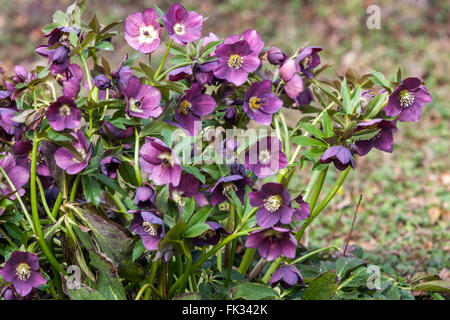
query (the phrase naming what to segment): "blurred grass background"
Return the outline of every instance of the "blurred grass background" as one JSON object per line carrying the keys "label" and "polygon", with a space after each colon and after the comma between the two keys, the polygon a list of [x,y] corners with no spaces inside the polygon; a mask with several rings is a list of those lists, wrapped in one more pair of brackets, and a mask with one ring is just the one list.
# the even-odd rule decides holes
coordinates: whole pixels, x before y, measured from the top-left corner
{"label": "blurred grass background", "polygon": [[[354,208],[359,194],[363,193],[363,201],[359,211],[351,242],[380,255],[382,262],[401,274],[407,271],[426,271],[448,276],[450,267],[450,113],[449,102],[450,2],[435,0],[396,0],[374,1],[355,0],[339,1],[311,0],[268,0],[250,1],[246,0],[216,1],[186,0],[181,3],[190,10],[194,10],[209,18],[204,24],[203,35],[213,31],[220,37],[240,33],[249,28],[256,28],[268,46],[278,46],[291,52],[306,42],[324,47],[321,56],[323,62],[333,64],[337,72],[342,73],[350,67],[364,73],[376,69],[388,75],[394,74],[398,66],[402,66],[404,75],[421,77],[433,96],[433,103],[427,107],[419,124],[400,122],[393,155],[375,151],[357,161],[357,170],[352,172],[345,186],[344,193],[335,198],[332,207],[320,217],[309,235],[309,245],[343,244],[350,228]],[[39,56],[33,53],[34,47],[44,42],[40,28],[50,22],[54,10],[64,10],[72,2],[68,0],[0,0],[0,66],[10,73],[15,63],[31,67],[39,62]],[[114,20],[124,19],[128,14],[152,6],[154,2],[138,0],[90,0],[84,18],[87,22],[95,13],[104,25]],[[381,7],[381,30],[371,30],[366,27],[366,7],[375,3]],[[120,35],[115,41],[116,52],[110,56],[117,64],[126,52],[134,54]],[[174,1],[156,1],[157,5],[166,11]]]}

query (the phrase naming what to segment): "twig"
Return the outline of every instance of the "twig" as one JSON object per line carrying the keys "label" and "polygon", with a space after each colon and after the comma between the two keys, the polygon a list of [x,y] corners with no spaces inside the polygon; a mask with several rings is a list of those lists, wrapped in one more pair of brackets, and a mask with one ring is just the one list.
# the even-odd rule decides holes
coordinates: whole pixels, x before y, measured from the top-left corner
{"label": "twig", "polygon": [[352,222],[351,228],[349,234],[347,238],[346,244],[343,252],[343,256],[345,256],[351,236],[354,226],[354,224],[356,220],[357,213],[361,202],[362,200],[362,194],[360,194],[359,200],[357,206],[356,206]]}

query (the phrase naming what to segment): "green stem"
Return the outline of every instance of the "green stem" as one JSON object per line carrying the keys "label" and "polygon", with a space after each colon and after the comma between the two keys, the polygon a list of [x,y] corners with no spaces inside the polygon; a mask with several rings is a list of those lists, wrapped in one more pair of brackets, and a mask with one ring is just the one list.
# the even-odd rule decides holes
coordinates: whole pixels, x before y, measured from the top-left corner
{"label": "green stem", "polygon": [[2,231],[4,230],[0,228],[0,233],[4,239],[6,239],[9,244],[16,250],[18,250],[18,248],[16,244],[10,239],[6,232]]}
{"label": "green stem", "polygon": [[78,187],[81,177],[80,175],[77,175],[73,184],[70,195],[69,201],[75,201],[76,196],[76,192],[78,188]]}
{"label": "green stem", "polygon": [[290,155],[290,146],[289,135],[289,131],[286,120],[281,110],[279,113],[279,117],[281,121],[283,128],[285,140],[285,146],[286,150],[285,151],[287,156],[289,157]]}
{"label": "green stem", "polygon": [[36,178],[36,182],[37,182],[41,199],[44,209],[47,214],[49,218],[53,223],[57,222],[55,218],[52,215],[45,197],[45,194],[43,186],[38,176]]}
{"label": "green stem", "polygon": [[325,169],[321,171],[319,176],[317,185],[316,186],[310,202],[310,210],[313,211],[323,186],[328,170],[328,167],[325,168]]}
{"label": "green stem", "polygon": [[[169,42],[164,56],[154,76],[154,79],[158,79],[158,78],[159,75],[165,63],[171,47],[173,42],[173,41],[172,37]],[[160,80],[156,80],[158,81]]]}
{"label": "green stem", "polygon": [[52,209],[51,214],[55,220],[58,214],[59,208],[63,200],[63,196],[62,192],[59,192],[58,196]]}
{"label": "green stem", "polygon": [[146,285],[143,285],[136,296],[135,300],[140,300],[141,297],[147,288],[149,288],[162,300],[161,294],[158,291],[152,284],[148,283],[144,284]]}
{"label": "green stem", "polygon": [[263,282],[267,284],[270,279],[270,278],[277,268],[278,268],[282,261],[281,256],[274,261],[272,263],[266,273],[262,279]]}
{"label": "green stem", "polygon": [[336,246],[330,246],[322,248],[310,252],[299,258],[289,263],[290,265],[294,265],[299,263],[309,258],[314,255],[324,251],[326,251],[330,249],[335,249],[341,251],[342,251],[342,249]]}
{"label": "green stem", "polygon": [[166,75],[170,72],[178,68],[190,65],[193,63],[191,62],[186,62],[181,64],[180,64],[169,68],[162,73],[159,77],[154,80],[157,82],[158,82],[165,78]]}
{"label": "green stem", "polygon": [[135,135],[135,142],[134,161],[134,168],[137,181],[139,186],[142,184],[142,179],[140,171],[139,162],[139,136],[137,127],[136,125],[134,129]]}
{"label": "green stem", "polygon": [[242,275],[245,275],[247,272],[252,262],[254,256],[256,252],[256,249],[252,248],[247,248],[238,270]]}

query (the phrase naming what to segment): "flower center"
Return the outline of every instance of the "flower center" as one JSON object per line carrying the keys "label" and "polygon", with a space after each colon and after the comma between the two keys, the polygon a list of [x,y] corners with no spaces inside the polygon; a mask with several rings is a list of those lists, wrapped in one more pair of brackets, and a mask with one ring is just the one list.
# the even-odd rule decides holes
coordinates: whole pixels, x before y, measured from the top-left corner
{"label": "flower center", "polygon": [[142,103],[143,97],[142,99],[134,100],[132,97],[130,100],[130,110],[136,113],[141,113],[143,112],[142,107]]}
{"label": "flower center", "polygon": [[222,193],[224,196],[231,196],[231,190],[234,190],[236,192],[238,189],[236,185],[232,182],[224,182],[226,183],[222,183],[223,190]]}
{"label": "flower center", "polygon": [[24,281],[28,280],[31,276],[30,266],[26,263],[21,263],[17,266],[16,270],[16,274],[20,280]]}
{"label": "flower center", "polygon": [[413,104],[415,99],[413,95],[406,89],[402,90],[401,90],[399,94],[400,99],[400,105],[405,108],[406,108],[412,105]]}
{"label": "flower center", "polygon": [[184,35],[186,31],[185,30],[185,25],[183,24],[177,23],[176,25],[175,23],[174,30],[175,34],[180,35],[178,36]]}
{"label": "flower center", "polygon": [[172,158],[170,153],[166,152],[167,153],[162,153],[158,156],[162,161],[163,166],[167,167],[171,165],[171,162]]}
{"label": "flower center", "polygon": [[150,235],[152,236],[156,236],[158,233],[159,227],[161,227],[157,224],[156,224],[149,222],[146,221],[142,224],[145,231],[146,232]]}
{"label": "flower center", "polygon": [[61,106],[59,110],[61,116],[64,117],[70,116],[71,112],[70,107],[67,105],[65,104]]}
{"label": "flower center", "polygon": [[305,70],[311,66],[313,59],[311,55],[310,55],[306,57],[301,61],[301,64]]}
{"label": "flower center", "polygon": [[175,202],[180,206],[184,206],[185,204],[185,202],[182,197],[183,197],[183,193],[177,190],[174,190],[172,193],[172,197]]}
{"label": "flower center", "polygon": [[191,110],[191,103],[186,100],[183,100],[180,104],[179,109],[182,114],[187,115]]}
{"label": "flower center", "polygon": [[243,63],[243,59],[240,55],[236,54],[233,54],[229,57],[228,62],[228,66],[231,68],[237,69],[241,68],[241,67]]}
{"label": "flower center", "polygon": [[271,157],[271,153],[267,150],[262,150],[259,155],[259,159],[262,164],[266,164],[270,163]]}
{"label": "flower center", "polygon": [[158,33],[152,25],[148,26],[144,26],[140,28],[140,35],[138,41],[141,43],[152,43],[157,37],[158,39]]}
{"label": "flower center", "polygon": [[257,97],[251,97],[249,101],[250,108],[254,110],[258,110],[261,106],[261,100]]}
{"label": "flower center", "polygon": [[277,211],[281,206],[283,202],[283,201],[280,195],[273,195],[268,198],[267,198],[262,202],[264,202],[264,206],[268,211],[273,212]]}
{"label": "flower center", "polygon": [[210,229],[208,230],[207,230],[200,235],[199,238],[203,240],[207,240],[210,239],[215,236],[216,232],[214,230]]}

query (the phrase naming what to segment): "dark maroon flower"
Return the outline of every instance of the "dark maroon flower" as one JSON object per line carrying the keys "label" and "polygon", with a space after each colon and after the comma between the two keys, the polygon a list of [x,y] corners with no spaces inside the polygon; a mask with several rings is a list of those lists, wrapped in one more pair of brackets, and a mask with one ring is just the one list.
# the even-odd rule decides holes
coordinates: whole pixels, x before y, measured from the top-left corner
{"label": "dark maroon flower", "polygon": [[283,104],[283,103],[276,95],[272,93],[272,84],[270,80],[264,80],[262,81],[253,83],[246,92],[244,98],[244,102],[243,107],[248,117],[258,123],[265,125],[270,125],[272,121],[272,115],[280,110]]}
{"label": "dark maroon flower", "polygon": [[260,255],[265,259],[269,261],[273,261],[282,255],[289,258],[295,258],[297,242],[289,229],[278,227],[272,227],[266,229],[254,231],[247,237],[245,245],[248,248],[257,248]]}
{"label": "dark maroon flower", "polygon": [[101,166],[101,170],[103,174],[113,179],[115,178],[117,174],[117,170],[119,169],[121,162],[120,158],[109,156],[107,156],[102,160],[100,164]]}
{"label": "dark maroon flower", "polygon": [[363,156],[367,154],[373,148],[383,151],[391,153],[393,150],[393,134],[397,132],[396,121],[388,121],[381,119],[374,119],[361,122],[357,124],[357,130],[370,129],[377,129],[379,130],[375,136],[368,140],[364,140],[356,141],[355,144],[358,149],[359,156]]}
{"label": "dark maroon flower", "polygon": [[37,255],[26,252],[14,251],[11,255],[10,259],[6,262],[0,273],[6,281],[11,282],[16,290],[21,296],[25,296],[29,294],[33,288],[37,288],[41,285],[46,283],[46,279],[42,275],[39,269],[39,263]]}
{"label": "dark maroon flower", "polygon": [[[0,167],[4,170],[6,174],[9,178],[20,196],[24,196],[25,191],[22,187],[28,183],[30,176],[29,172],[23,167],[16,164],[16,161],[11,153],[8,153],[4,158],[0,159]],[[9,198],[12,200],[16,199],[16,193],[12,194],[14,190],[11,187],[6,179],[0,171],[0,193],[5,196],[10,194]]]}
{"label": "dark maroon flower", "polygon": [[193,243],[197,246],[216,245],[220,242],[221,234],[226,234],[228,235],[229,233],[224,227],[219,224],[215,222],[206,222],[210,227],[210,229],[209,229],[204,232],[199,236],[195,238],[193,238]]}
{"label": "dark maroon flower", "polygon": [[139,149],[140,159],[140,164],[143,170],[149,173],[149,179],[153,181],[157,185],[165,185],[171,183],[175,186],[178,186],[181,177],[182,167],[178,158],[169,147],[168,147],[160,140],[156,138],[146,137],[145,140],[145,144]]}
{"label": "dark maroon flower", "polygon": [[298,54],[296,58],[296,67],[298,73],[304,73],[308,78],[312,78],[312,70],[321,63],[320,58],[318,52],[322,51],[322,47],[307,47]]}
{"label": "dark maroon flower", "polygon": [[180,67],[173,70],[168,73],[169,80],[173,82],[176,82],[187,78],[192,75],[192,66],[187,66],[183,67]]}
{"label": "dark maroon flower", "polygon": [[63,96],[70,98],[76,98],[81,88],[80,84],[83,78],[83,72],[81,68],[76,64],[71,64],[69,68],[69,78],[63,82]]}
{"label": "dark maroon flower", "polygon": [[283,265],[276,270],[273,274],[269,282],[274,288],[279,282],[283,288],[287,289],[291,287],[297,283],[303,286],[305,285],[301,274],[299,270],[295,266],[291,265]]}
{"label": "dark maroon flower", "polygon": [[14,134],[16,129],[16,128],[20,125],[12,120],[15,116],[14,110],[5,108],[0,108],[0,126],[7,134],[12,135]]}
{"label": "dark maroon flower", "polygon": [[305,202],[303,199],[302,195],[299,195],[295,200],[295,201],[299,206],[298,208],[294,208],[294,211],[293,216],[295,220],[303,220],[307,219],[310,215],[310,208],[309,203]]}
{"label": "dark maroon flower", "polygon": [[127,114],[131,116],[145,119],[154,118],[158,117],[163,111],[160,105],[161,98],[161,94],[159,90],[150,85],[142,85],[140,81],[136,76],[132,76],[129,81],[126,88],[125,92],[127,100],[127,105],[126,110]]}
{"label": "dark maroon flower", "polygon": [[198,39],[201,37],[201,33],[202,25],[204,17],[193,11],[187,11],[182,5],[178,4],[173,4],[170,8],[168,12],[163,16],[164,25],[171,38],[176,42],[185,45]]}
{"label": "dark maroon flower", "polygon": [[134,199],[135,204],[141,209],[148,207],[153,208],[156,199],[156,195],[155,191],[151,185],[145,185],[137,188]]}
{"label": "dark maroon flower", "polygon": [[331,146],[325,151],[320,160],[321,163],[328,163],[333,162],[336,168],[340,170],[345,170],[349,166],[354,167],[353,153],[347,148],[339,145],[340,146]]}
{"label": "dark maroon flower", "polygon": [[110,123],[106,121],[105,121],[102,126],[101,133],[108,136],[108,137],[113,138],[118,140],[122,140],[130,138],[133,134],[133,127],[131,127],[131,126],[126,129],[121,130],[116,128],[115,126]]}
{"label": "dark maroon flower", "polygon": [[270,63],[274,65],[281,65],[287,57],[287,55],[280,49],[276,47],[273,47],[269,49],[267,53],[267,58],[269,62]]}
{"label": "dark maroon flower", "polygon": [[134,218],[131,223],[130,228],[133,232],[140,236],[145,248],[150,251],[157,250],[159,242],[165,235],[165,228],[162,219],[155,215],[154,213],[146,211],[135,211],[134,214]]}
{"label": "dark maroon flower", "polygon": [[245,154],[245,159],[244,166],[249,170],[254,172],[258,178],[263,178],[274,174],[287,166],[288,162],[286,155],[282,151],[281,141],[275,137],[267,137],[260,140],[250,148]]}
{"label": "dark maroon flower", "polygon": [[245,185],[252,185],[252,181],[249,177],[240,175],[230,175],[232,176],[221,177],[216,183],[209,191],[211,192],[211,196],[210,200],[212,206],[216,206],[221,203],[228,200],[231,196],[230,191],[234,190],[237,196],[240,200],[242,204],[244,203],[245,189]]}
{"label": "dark maroon flower", "polygon": [[208,204],[208,201],[204,195],[199,191],[200,187],[200,182],[193,174],[186,173],[181,176],[178,186],[173,186],[172,183],[169,187],[170,194],[172,199],[177,202],[180,207],[184,207],[184,202],[182,198],[190,198],[194,197],[194,200],[201,206]]}
{"label": "dark maroon flower", "polygon": [[259,207],[259,208],[256,214],[257,222],[260,227],[265,228],[271,227],[279,223],[288,224],[292,221],[293,210],[290,204],[290,197],[289,193],[282,184],[271,182],[263,185],[259,191],[249,193],[250,203],[253,207]]}
{"label": "dark maroon flower", "polygon": [[313,96],[311,91],[308,86],[307,88],[302,91],[296,98],[295,101],[297,105],[297,106],[308,105],[313,101]]}
{"label": "dark maroon flower", "polygon": [[8,287],[3,288],[0,294],[0,297],[3,297],[5,301],[6,300],[21,300],[21,298],[19,294],[17,293],[12,285],[6,286]]}
{"label": "dark maroon flower", "polygon": [[186,129],[191,135],[197,135],[201,129],[201,117],[208,115],[213,112],[216,106],[216,102],[210,95],[202,94],[202,88],[198,83],[194,83],[189,90],[186,91],[184,95],[180,99],[175,114],[175,118],[182,128]]}
{"label": "dark maroon flower", "polygon": [[224,119],[228,122],[232,124],[236,123],[238,119],[238,113],[237,109],[233,104],[226,109],[224,116]]}
{"label": "dark maroon flower", "polygon": [[46,111],[46,115],[48,119],[50,124],[55,131],[61,131],[65,129],[73,129],[77,128],[80,124],[81,118],[81,114],[74,100],[68,97],[62,96],[57,99],[57,101],[52,103]]}
{"label": "dark maroon flower", "polygon": [[92,145],[88,145],[88,142],[84,134],[81,130],[78,130],[71,135],[77,140],[72,144],[78,153],[78,155],[74,155],[71,151],[63,147],[58,149],[55,153],[55,157],[56,165],[67,172],[69,174],[76,174],[84,170],[87,166],[92,153]]}
{"label": "dark maroon flower", "polygon": [[128,16],[125,21],[125,38],[128,44],[133,48],[145,54],[149,54],[155,51],[158,47],[160,43],[161,27],[158,21],[159,16],[156,10],[150,7],[143,12],[136,12]]}
{"label": "dark maroon flower", "polygon": [[217,68],[218,64],[217,60],[212,60],[214,61],[208,61],[201,64],[195,64],[194,67],[193,74],[194,72],[195,81],[197,81],[200,85],[211,84],[216,80],[217,80],[214,76],[214,70]]}
{"label": "dark maroon flower", "polygon": [[42,56],[48,57],[51,72],[55,75],[59,74],[63,74],[67,72],[70,65],[70,52],[68,48],[64,45],[60,45],[55,48],[50,49],[51,47],[47,45],[41,45],[36,48],[36,52]]}
{"label": "dark maroon flower", "polygon": [[432,98],[420,79],[414,77],[410,77],[403,80],[390,96],[387,104],[384,109],[386,115],[390,117],[397,116],[399,121],[404,122],[416,122],[420,119],[423,107],[432,101]]}
{"label": "dark maroon flower", "polygon": [[128,66],[124,66],[124,64],[128,58],[127,54],[124,59],[121,62],[117,70],[111,72],[111,77],[115,85],[121,93],[125,93],[126,87],[132,75],[132,69]]}

